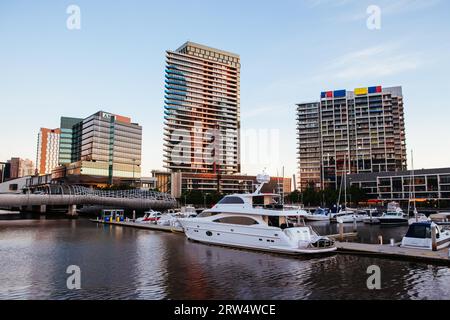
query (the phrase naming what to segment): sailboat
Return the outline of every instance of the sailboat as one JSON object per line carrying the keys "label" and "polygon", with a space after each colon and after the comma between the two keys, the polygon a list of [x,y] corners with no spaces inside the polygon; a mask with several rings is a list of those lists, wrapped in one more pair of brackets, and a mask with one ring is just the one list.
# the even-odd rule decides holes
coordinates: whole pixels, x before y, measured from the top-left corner
{"label": "sailboat", "polygon": [[[355,209],[351,209],[347,207],[347,172],[348,174],[346,155],[344,157],[344,170],[343,179],[341,179],[339,194],[338,203],[336,207],[338,211],[330,216],[332,222],[344,223],[363,222],[364,219],[367,218],[367,214],[359,212]],[[342,184],[344,184],[344,208],[342,208],[340,204],[340,200],[342,188]]]}

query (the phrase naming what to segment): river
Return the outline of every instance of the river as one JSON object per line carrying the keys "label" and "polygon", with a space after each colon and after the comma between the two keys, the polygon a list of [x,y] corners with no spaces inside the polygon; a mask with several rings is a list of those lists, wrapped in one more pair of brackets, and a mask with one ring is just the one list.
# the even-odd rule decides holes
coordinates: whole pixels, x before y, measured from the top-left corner
{"label": "river", "polygon": [[[292,257],[205,245],[186,240],[184,235],[95,224],[81,217],[77,220],[43,218],[23,220],[0,220],[0,299],[208,299],[434,299],[450,299],[450,268],[414,262],[338,254],[319,257]],[[381,233],[387,242],[389,238],[400,240],[405,228],[387,228],[359,225],[360,240],[364,242],[375,242]],[[69,265],[79,266],[81,271],[81,290],[68,290],[66,283],[68,276],[66,270]],[[381,268],[381,290],[368,290],[366,283],[368,277],[367,268],[375,264]],[[336,227],[318,223],[313,226],[322,233],[334,233]]]}

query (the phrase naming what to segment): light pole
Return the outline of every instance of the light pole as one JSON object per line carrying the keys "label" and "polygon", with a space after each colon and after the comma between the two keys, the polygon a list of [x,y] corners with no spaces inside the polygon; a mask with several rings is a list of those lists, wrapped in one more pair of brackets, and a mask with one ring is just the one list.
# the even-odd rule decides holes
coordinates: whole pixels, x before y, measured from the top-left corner
{"label": "light pole", "polygon": [[132,185],[134,188],[135,184],[135,163],[136,159],[132,159],[133,163],[133,180]]}

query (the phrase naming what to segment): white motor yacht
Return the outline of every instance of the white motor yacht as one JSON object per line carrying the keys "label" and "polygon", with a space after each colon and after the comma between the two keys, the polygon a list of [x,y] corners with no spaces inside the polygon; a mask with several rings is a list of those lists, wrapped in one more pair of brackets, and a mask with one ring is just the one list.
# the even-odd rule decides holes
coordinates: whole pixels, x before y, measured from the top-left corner
{"label": "white motor yacht", "polygon": [[312,213],[304,217],[308,221],[330,221],[330,212],[328,209],[318,208]]}
{"label": "white motor yacht", "polygon": [[210,244],[289,254],[309,254],[331,252],[337,250],[332,239],[318,235],[310,226],[294,226],[287,218],[305,216],[304,210],[286,210],[280,202],[280,194],[267,194],[261,193],[262,186],[271,180],[267,175],[258,175],[257,179],[260,184],[255,192],[251,194],[235,194],[226,196],[213,207],[204,211],[196,217],[179,219],[181,224],[188,239]]}
{"label": "white motor yacht", "polygon": [[403,237],[401,246],[411,248],[418,248],[432,250],[432,228],[435,228],[436,232],[436,250],[442,249],[449,246],[450,242],[450,230],[445,230],[438,225],[433,222],[429,221],[427,222],[415,222],[410,225],[407,234]]}
{"label": "white motor yacht", "polygon": [[334,218],[336,222],[341,223],[345,223],[362,222],[365,220],[364,219],[368,218],[368,215],[364,213],[358,212],[346,212],[343,214],[338,213],[335,218]]}
{"label": "white motor yacht", "polygon": [[388,206],[387,211],[381,216],[377,218],[379,221],[381,225],[395,225],[408,224],[408,217],[402,210],[397,202],[392,202],[388,204]]}

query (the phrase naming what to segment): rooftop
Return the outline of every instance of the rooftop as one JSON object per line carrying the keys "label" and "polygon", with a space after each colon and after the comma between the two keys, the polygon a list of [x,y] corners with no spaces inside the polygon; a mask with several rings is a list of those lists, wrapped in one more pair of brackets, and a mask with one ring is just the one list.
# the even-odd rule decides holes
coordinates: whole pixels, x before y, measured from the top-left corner
{"label": "rooftop", "polygon": [[188,41],[183,44],[183,45],[179,47],[176,51],[179,52],[186,47],[189,46],[197,47],[197,48],[224,54],[230,56],[238,58],[240,58],[241,57],[237,54],[222,50],[210,47],[204,45],[189,41]]}

